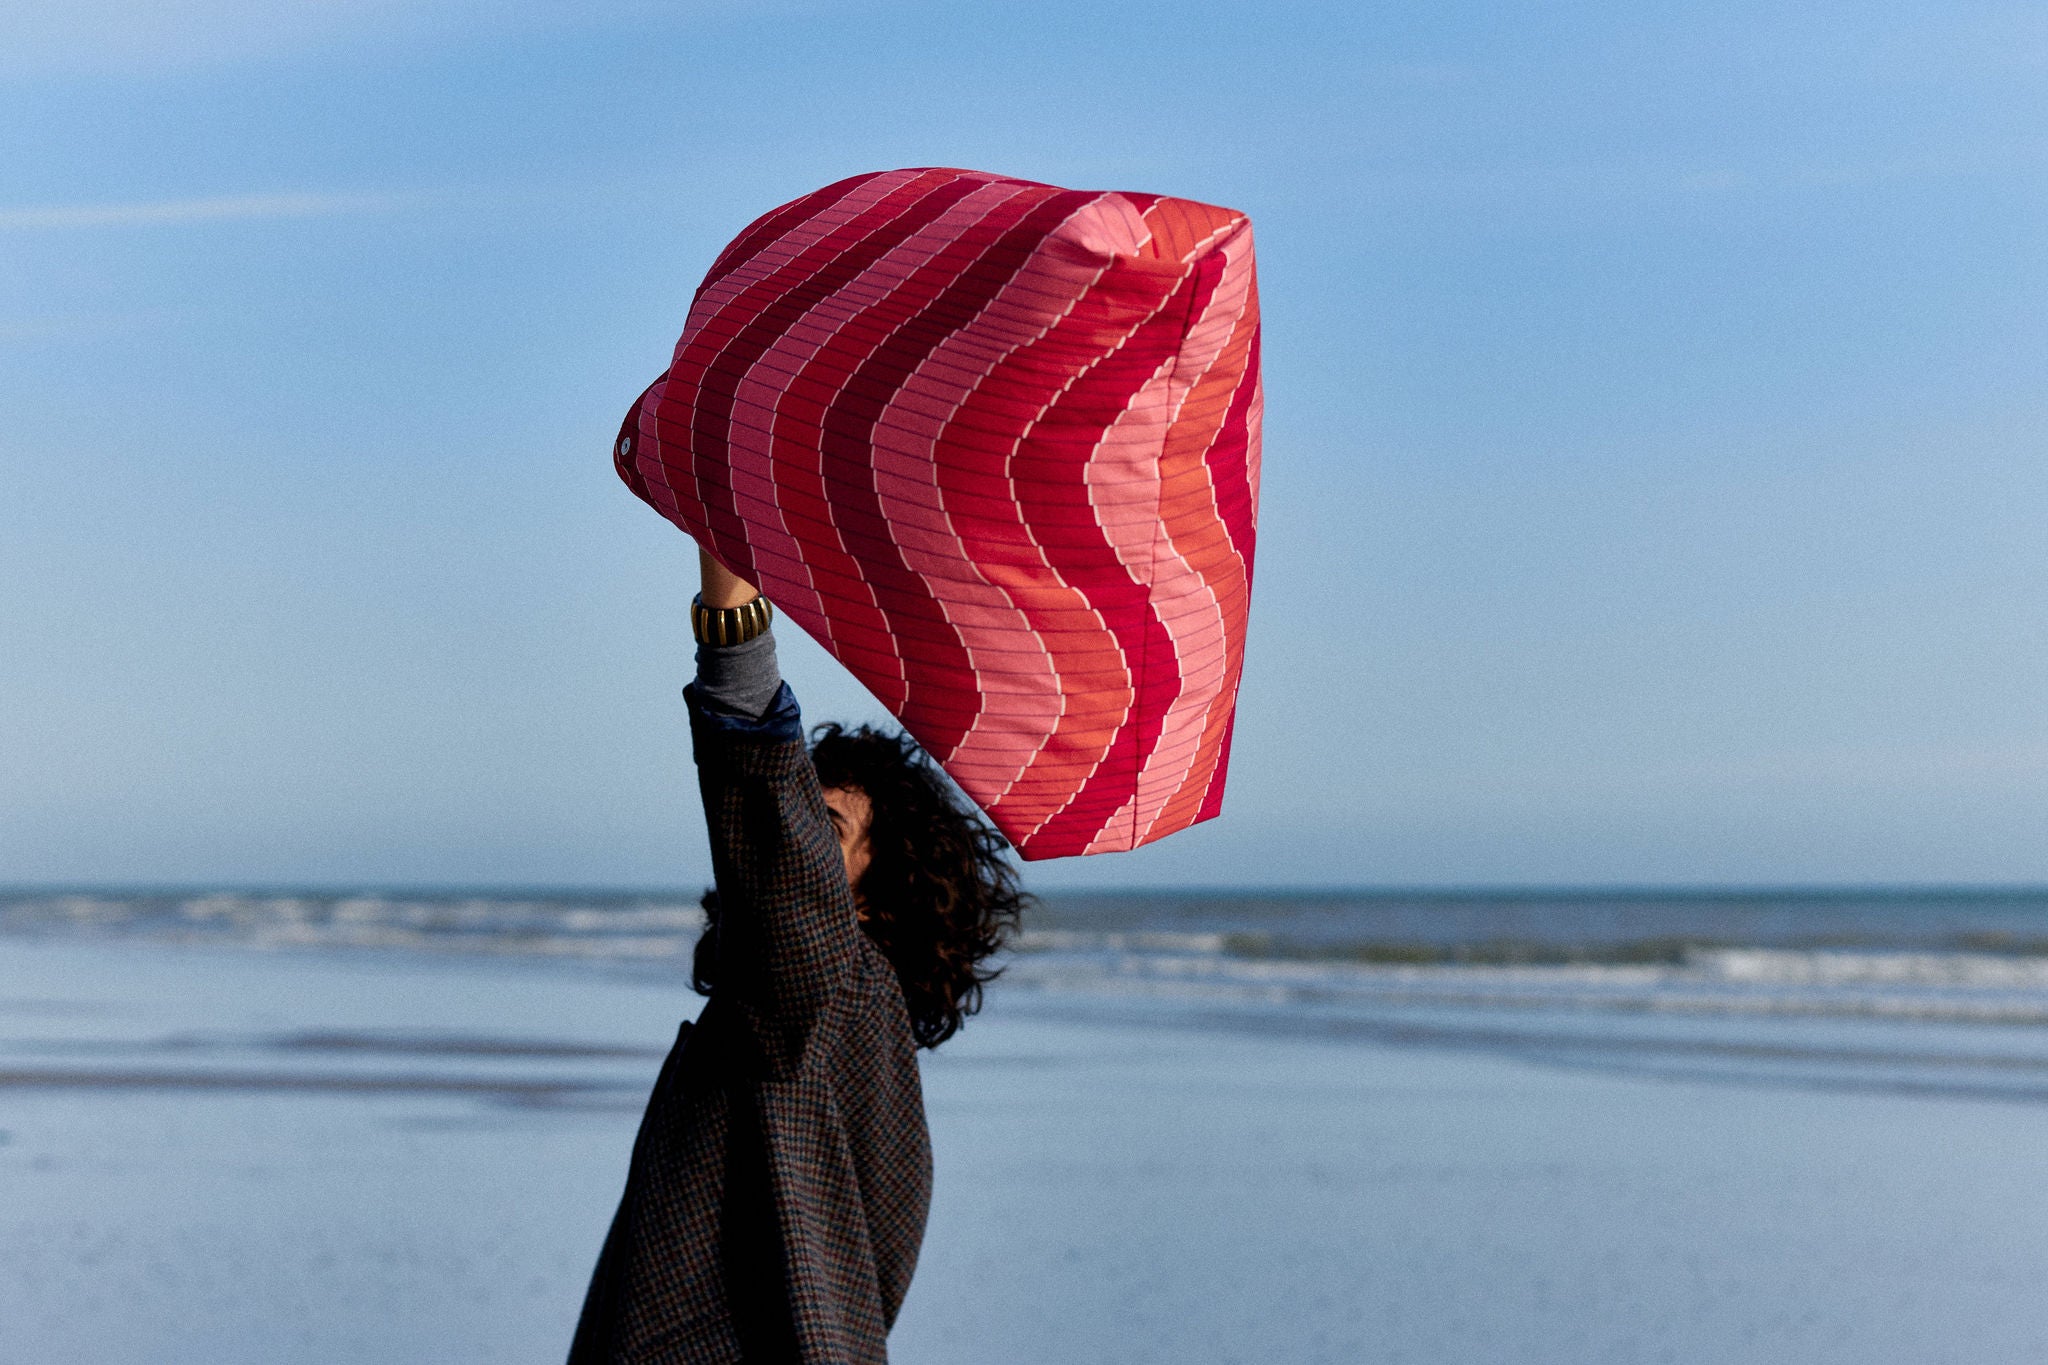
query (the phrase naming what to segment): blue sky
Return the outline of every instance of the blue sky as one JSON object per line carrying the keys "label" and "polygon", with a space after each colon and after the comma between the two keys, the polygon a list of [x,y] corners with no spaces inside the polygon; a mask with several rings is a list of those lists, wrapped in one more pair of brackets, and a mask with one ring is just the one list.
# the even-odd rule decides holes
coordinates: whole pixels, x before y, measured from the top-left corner
{"label": "blue sky", "polygon": [[[1033,866],[1038,885],[2048,881],[2048,253],[2048,13],[1990,2],[1293,4],[485,4],[478,0],[0,4],[0,880],[692,884],[706,874],[677,690],[688,674],[689,545],[615,482],[607,444],[628,401],[665,363],[693,286],[719,246],[756,213],[841,175],[902,165],[959,164],[1075,186],[1163,191],[1247,210],[1258,226],[1267,337],[1267,472],[1250,649],[1225,818],[1136,853]],[[813,718],[872,715],[874,705],[812,646],[785,639],[785,666]]]}

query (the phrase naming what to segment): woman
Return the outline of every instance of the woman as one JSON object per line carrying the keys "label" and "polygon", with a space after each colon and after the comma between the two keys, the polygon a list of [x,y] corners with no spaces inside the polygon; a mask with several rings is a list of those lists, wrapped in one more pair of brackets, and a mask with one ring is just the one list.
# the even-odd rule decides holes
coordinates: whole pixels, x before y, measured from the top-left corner
{"label": "woman", "polygon": [[1000,836],[957,798],[924,755],[904,739],[828,725],[807,752],[796,702],[777,674],[768,605],[749,584],[701,554],[702,590],[691,614],[699,645],[697,682],[685,689],[717,887],[706,899],[708,926],[696,949],[694,986],[710,998],[694,1025],[685,1023],[656,1083],[635,1144],[624,1196],[600,1256],[571,1351],[570,1362],[796,1362],[837,1365],[886,1361],[886,1339],[912,1275],[930,1202],[931,1160],[915,1051],[944,1042],[979,1005],[988,967],[1024,901]]}

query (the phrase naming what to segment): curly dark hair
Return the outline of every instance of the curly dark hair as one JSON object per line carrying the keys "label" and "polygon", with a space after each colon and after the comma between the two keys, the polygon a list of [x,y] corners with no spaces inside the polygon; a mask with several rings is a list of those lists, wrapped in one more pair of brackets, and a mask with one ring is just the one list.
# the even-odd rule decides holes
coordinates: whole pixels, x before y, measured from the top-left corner
{"label": "curly dark hair", "polygon": [[[1004,945],[1032,898],[1022,890],[1007,842],[955,788],[912,738],[870,727],[823,724],[814,729],[810,755],[822,787],[855,789],[869,797],[871,860],[856,889],[864,914],[861,927],[893,966],[902,988],[917,1045],[933,1049],[950,1037],[981,1007],[984,986],[1001,972],[984,964]],[[693,956],[692,985],[700,993],[710,995],[714,982],[719,908],[715,888],[702,899],[707,921]]]}

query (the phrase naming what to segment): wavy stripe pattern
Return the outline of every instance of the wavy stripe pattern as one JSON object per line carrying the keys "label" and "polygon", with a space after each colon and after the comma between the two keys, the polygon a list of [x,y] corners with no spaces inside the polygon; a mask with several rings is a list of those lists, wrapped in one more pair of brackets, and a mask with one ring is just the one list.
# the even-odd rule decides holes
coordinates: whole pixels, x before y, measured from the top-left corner
{"label": "wavy stripe pattern", "polygon": [[1244,646],[1254,552],[1260,451],[1259,319],[1251,226],[1241,212],[1132,192],[1085,192],[954,168],[917,168],[852,177],[767,213],[727,246],[700,287],[669,369],[632,405],[614,451],[617,470],[633,491],[762,591],[859,678],[1029,859],[1113,851],[1144,844],[1219,813]]}

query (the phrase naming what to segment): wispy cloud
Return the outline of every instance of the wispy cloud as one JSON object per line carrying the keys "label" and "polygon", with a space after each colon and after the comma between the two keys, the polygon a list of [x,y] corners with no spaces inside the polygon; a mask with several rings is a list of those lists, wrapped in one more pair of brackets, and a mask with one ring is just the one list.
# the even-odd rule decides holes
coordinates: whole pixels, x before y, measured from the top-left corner
{"label": "wispy cloud", "polygon": [[202,71],[350,47],[473,42],[480,35],[520,34],[607,23],[646,22],[676,8],[674,0],[294,0],[69,0],[0,0],[0,74],[52,77]]}
{"label": "wispy cloud", "polygon": [[246,194],[122,203],[0,207],[0,230],[53,230],[145,226],[271,219],[313,218],[386,210],[397,206],[401,200],[392,195],[351,195],[311,192],[263,192]]}

